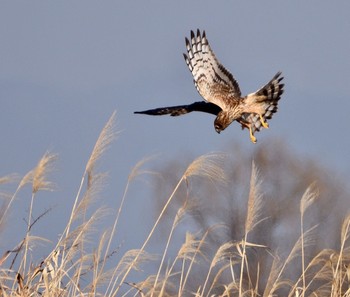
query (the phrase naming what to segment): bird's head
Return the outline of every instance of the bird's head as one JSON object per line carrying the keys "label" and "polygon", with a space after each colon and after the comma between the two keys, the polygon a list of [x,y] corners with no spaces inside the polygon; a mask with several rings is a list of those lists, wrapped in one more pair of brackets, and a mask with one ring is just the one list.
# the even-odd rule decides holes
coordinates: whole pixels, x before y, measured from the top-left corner
{"label": "bird's head", "polygon": [[233,120],[231,120],[228,114],[229,113],[223,112],[225,111],[220,111],[217,116],[214,122],[214,127],[216,131],[216,132],[220,134],[220,132],[224,130],[230,125]]}

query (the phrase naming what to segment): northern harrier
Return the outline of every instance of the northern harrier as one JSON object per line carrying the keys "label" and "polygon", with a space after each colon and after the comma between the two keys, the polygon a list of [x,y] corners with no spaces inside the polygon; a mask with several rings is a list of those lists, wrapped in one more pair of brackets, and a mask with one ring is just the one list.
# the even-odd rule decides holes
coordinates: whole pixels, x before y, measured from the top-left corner
{"label": "northern harrier", "polygon": [[199,93],[205,100],[187,105],[174,106],[134,112],[138,114],[159,115],[169,114],[172,116],[177,116],[194,111],[199,111],[217,115],[213,125],[218,134],[226,128],[235,120],[242,125],[242,129],[248,128],[250,133],[250,138],[253,143],[256,143],[255,131],[260,131],[261,127],[268,128],[267,119],[271,119],[273,114],[277,111],[278,102],[284,91],[282,82],[281,72],[279,72],[264,86],[257,91],[241,98],[241,92],[238,84],[233,76],[216,58],[210,46],[206,37],[205,31],[202,33],[197,29],[197,35],[191,30],[191,42],[186,38],[186,46],[188,55],[184,54],[185,60],[193,76],[195,86]]}

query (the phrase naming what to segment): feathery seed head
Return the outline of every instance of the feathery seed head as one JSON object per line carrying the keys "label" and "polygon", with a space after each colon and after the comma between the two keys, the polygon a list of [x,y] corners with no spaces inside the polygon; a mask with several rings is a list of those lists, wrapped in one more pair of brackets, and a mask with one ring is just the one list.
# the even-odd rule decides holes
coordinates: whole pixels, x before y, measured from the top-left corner
{"label": "feathery seed head", "polygon": [[54,161],[57,159],[57,155],[47,152],[41,159],[38,164],[29,176],[32,178],[32,192],[35,193],[39,191],[40,190],[51,190],[53,185],[53,184],[47,180],[47,177],[48,173],[52,171]]}
{"label": "feathery seed head", "polygon": [[188,167],[184,174],[185,179],[191,176],[199,176],[208,178],[213,181],[226,182],[227,180],[225,173],[223,169],[223,162],[225,155],[223,154],[211,153],[213,154],[209,154],[203,155],[194,160]]}

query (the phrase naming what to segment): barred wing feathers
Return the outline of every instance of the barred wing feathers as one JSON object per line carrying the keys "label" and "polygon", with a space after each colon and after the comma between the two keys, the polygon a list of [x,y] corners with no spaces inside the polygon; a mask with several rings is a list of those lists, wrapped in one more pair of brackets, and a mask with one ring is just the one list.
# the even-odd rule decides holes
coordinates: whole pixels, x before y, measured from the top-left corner
{"label": "barred wing feathers", "polygon": [[[186,37],[186,46],[188,55],[184,54],[185,60],[193,76],[195,86],[201,96],[207,101],[216,104],[224,110],[231,105],[233,100],[239,101],[241,93],[238,83],[230,72],[218,61],[210,47],[204,30],[202,36],[200,31],[198,29],[196,37],[193,31],[191,31],[191,42]],[[228,104],[228,100],[232,102]]]}

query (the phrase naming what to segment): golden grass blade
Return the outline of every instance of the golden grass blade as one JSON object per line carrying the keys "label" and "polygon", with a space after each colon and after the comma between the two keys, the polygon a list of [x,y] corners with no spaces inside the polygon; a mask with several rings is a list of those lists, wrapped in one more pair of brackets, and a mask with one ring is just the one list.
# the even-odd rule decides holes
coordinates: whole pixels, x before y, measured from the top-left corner
{"label": "golden grass blade", "polygon": [[[191,272],[194,264],[197,263],[197,255],[199,255],[208,262],[209,261],[206,257],[202,252],[201,249],[204,244],[207,237],[212,229],[216,229],[216,225],[212,228],[209,228],[204,234],[200,240],[196,240],[194,236],[186,233],[186,242],[181,248],[179,252],[179,256],[183,258],[184,260],[188,259],[190,262],[185,274],[184,268],[181,272],[181,277],[178,295],[180,297],[183,293]],[[184,262],[182,266],[184,267]]]}
{"label": "golden grass blade", "polygon": [[304,214],[307,209],[316,199],[318,195],[318,194],[315,188],[315,183],[312,183],[307,189],[303,195],[300,202],[300,219],[301,241],[301,249],[302,271],[302,288],[301,292],[302,296],[305,296],[306,286],[305,264],[305,256],[304,235]]}
{"label": "golden grass blade", "polygon": [[[146,246],[153,235],[155,230],[168,207],[174,196],[181,184],[184,179],[184,175],[179,181],[168,199],[165,204],[157,219],[142,246],[139,251],[140,253],[143,252]],[[122,284],[133,267],[134,263],[131,263],[125,273],[120,282]],[[115,296],[118,292],[120,286],[119,286],[116,291],[111,294],[111,296]],[[133,261],[135,262],[138,261],[138,255],[136,255]]]}
{"label": "golden grass blade", "polygon": [[[314,243],[315,239],[315,235],[314,232],[317,227],[317,225],[315,225],[304,232],[303,236],[304,240],[304,246],[306,247],[310,246]],[[301,251],[302,247],[301,242],[301,235],[293,247],[288,257],[286,262],[288,263],[292,261],[295,257],[300,256]]]}
{"label": "golden grass blade", "polygon": [[52,186],[53,186],[52,182],[47,181],[47,176],[53,169],[53,164],[57,159],[57,155],[46,152],[40,160],[35,168],[27,173],[22,179],[18,187],[21,188],[28,183],[32,183],[32,192],[35,193],[40,190],[52,190]]}
{"label": "golden grass blade", "polygon": [[342,287],[344,275],[343,268],[344,265],[343,262],[345,258],[344,252],[346,251],[346,243],[349,237],[350,230],[350,213],[344,220],[341,229],[341,242],[339,254],[337,258],[336,264],[333,273],[333,278],[334,280],[332,286],[332,294],[335,296],[341,293],[342,291]]}
{"label": "golden grass blade", "polygon": [[[133,179],[142,174],[150,173],[154,173],[153,172],[142,170],[141,167],[148,161],[153,157],[148,157],[150,158],[145,158],[137,163],[134,167],[129,175],[124,191],[119,208],[118,209],[116,215],[111,232],[109,241],[108,242],[105,252],[104,261],[102,267],[104,267],[105,263],[105,261],[110,250],[110,248],[112,241],[116,234],[117,226],[126,197],[129,187],[130,184]],[[109,290],[110,286],[114,285],[110,282],[107,288],[107,292]],[[112,278],[114,278],[114,273],[116,273],[116,269],[112,274]]]}
{"label": "golden grass blade", "polygon": [[[19,186],[16,191],[12,196],[2,193],[0,193],[0,197],[5,197],[5,202],[1,205],[0,210],[0,231],[3,226],[7,213],[10,208],[11,205],[15,198],[18,191],[19,191]],[[5,184],[17,181],[18,180],[18,176],[15,174],[9,174],[11,175],[4,176],[0,178],[0,184]]]}
{"label": "golden grass blade", "polygon": [[262,200],[261,187],[261,181],[259,177],[259,172],[254,162],[252,162],[252,169],[250,183],[250,188],[248,200],[247,214],[246,218],[245,227],[245,233],[247,234],[254,229],[255,226],[260,222],[259,218],[260,218],[262,206],[263,204]]}
{"label": "golden grass blade", "polygon": [[137,271],[141,269],[140,265],[145,262],[154,260],[158,258],[159,257],[157,257],[139,249],[133,249],[126,252],[119,263],[118,264],[117,270],[122,274],[132,265],[132,269]]}
{"label": "golden grass blade", "polygon": [[[94,230],[94,225],[99,218],[105,216],[106,211],[102,208],[98,208],[87,221],[74,229],[62,240],[61,240],[59,244],[51,254],[46,258],[45,263],[52,263],[55,269],[55,276],[52,281],[56,283],[56,288],[60,289],[61,287],[63,278],[69,277],[70,279],[69,283],[74,286],[71,289],[75,291],[79,289],[74,283],[78,284],[80,279],[81,279],[91,265],[92,260],[92,255],[86,253],[82,248],[84,244],[89,242],[89,236]],[[61,255],[58,257],[59,251],[62,251]]]}
{"label": "golden grass blade", "polygon": [[115,130],[115,126],[116,112],[114,111],[112,115],[102,130],[96,143],[89,159],[86,166],[86,171],[89,177],[91,175],[95,165],[98,160],[106,150],[114,139],[115,139],[116,135]]}
{"label": "golden grass blade", "polygon": [[[159,280],[161,277],[161,272],[164,264],[165,258],[167,254],[174,231],[176,227],[176,223],[174,222],[169,233],[165,248],[164,249],[159,267],[155,278],[153,287],[156,288],[158,285]],[[151,297],[153,296],[153,292],[152,291]],[[176,221],[176,218],[175,219]]]}
{"label": "golden grass blade", "polygon": [[150,158],[145,158],[140,161],[135,165],[131,171],[131,173],[129,174],[126,186],[124,190],[123,197],[122,197],[120,205],[117,211],[113,226],[111,232],[110,239],[109,239],[105,253],[105,259],[109,251],[111,243],[116,234],[117,225],[121,214],[129,187],[130,184],[133,179],[142,174],[154,174],[154,172],[149,171],[141,169],[143,165],[153,158],[154,157],[148,157]]}
{"label": "golden grass blade", "polygon": [[342,246],[345,246],[345,243],[348,239],[350,234],[349,230],[350,226],[350,213],[344,220],[342,225],[341,232],[341,242]]}
{"label": "golden grass blade", "polygon": [[[179,296],[181,296],[181,291],[182,291],[185,272],[185,267],[186,259],[191,259],[195,258],[197,248],[198,248],[199,241],[197,240],[196,239],[194,235],[188,232],[187,232],[185,237],[185,241],[182,245],[177,254],[175,261],[174,260],[173,267],[174,265],[176,260],[182,260],[182,264],[181,267],[179,284],[178,291]],[[196,261],[195,259],[193,260]]]}
{"label": "golden grass blade", "polygon": [[83,196],[83,197],[79,202],[74,212],[73,218],[72,222],[73,222],[85,215],[87,208],[92,204],[90,203],[95,202],[98,196],[106,182],[108,175],[107,173],[94,173],[90,178],[90,185],[87,189]]}
{"label": "golden grass blade", "polygon": [[52,171],[53,169],[53,164],[55,160],[56,162],[57,156],[57,155],[47,152],[43,156],[34,170],[33,175],[33,187],[32,192],[35,193],[39,191],[40,190],[52,190],[52,182],[48,181],[47,178],[48,173]]}
{"label": "golden grass blade", "polygon": [[220,262],[224,260],[227,260],[235,257],[236,255],[234,251],[235,246],[236,248],[237,243],[232,242],[228,242],[223,244],[222,244],[217,251],[214,256],[211,264],[213,267],[217,265]]}
{"label": "golden grass blade", "polygon": [[252,165],[252,169],[251,174],[249,195],[248,199],[247,214],[245,224],[245,230],[244,239],[242,240],[241,261],[240,273],[239,286],[239,296],[242,296],[243,277],[245,268],[245,266],[248,273],[248,267],[246,264],[246,245],[248,237],[249,232],[251,232],[255,227],[255,226],[261,222],[260,218],[262,205],[261,182],[259,178],[259,174],[258,170],[253,160]]}
{"label": "golden grass blade", "polygon": [[40,160],[35,168],[26,175],[22,180],[19,189],[22,185],[21,186],[22,182],[26,183],[30,181],[32,182],[32,195],[29,210],[29,214],[27,224],[27,229],[24,254],[22,265],[23,273],[24,275],[26,272],[26,263],[28,251],[28,247],[30,230],[32,225],[32,213],[34,205],[34,200],[36,193],[40,190],[52,190],[53,183],[47,180],[47,174],[53,170],[53,162],[57,159],[57,155],[46,152]]}
{"label": "golden grass blade", "polygon": [[276,257],[273,260],[270,270],[269,274],[264,290],[263,297],[273,296],[273,294],[276,289],[277,285],[279,281],[279,275],[281,270],[283,266],[283,264],[280,258]]}
{"label": "golden grass blade", "polygon": [[226,258],[227,260],[232,258],[236,255],[235,254],[232,250],[232,248],[237,246],[237,243],[229,242],[227,242],[219,247],[216,252],[210,264],[209,270],[206,277],[202,290],[202,294],[204,294],[209,281],[209,278],[213,269],[218,263],[219,262]]}
{"label": "golden grass blade", "polygon": [[185,241],[182,245],[178,252],[178,258],[181,259],[185,259],[189,260],[193,259],[194,254],[198,252],[198,247],[201,241],[196,238],[196,236],[188,232],[186,232]]}
{"label": "golden grass blade", "polygon": [[[116,116],[116,112],[114,112],[110,118],[101,132],[95,145],[91,155],[87,163],[85,171],[81,180],[79,188],[75,198],[70,217],[65,229],[60,238],[56,246],[57,248],[65,238],[69,236],[70,230],[72,224],[75,219],[76,209],[79,204],[78,204],[81,194],[85,180],[86,174],[88,175],[88,190],[92,185],[93,181],[95,181],[93,173],[93,169],[97,161],[105,151],[114,138],[115,137],[114,126]],[[63,253],[66,251],[63,249]]]}
{"label": "golden grass blade", "polygon": [[128,182],[129,182],[134,179],[138,176],[144,174],[156,174],[156,173],[151,171],[145,170],[142,169],[143,166],[151,160],[152,160],[156,157],[154,156],[149,156],[151,157],[144,158],[135,165],[132,169],[128,177]]}
{"label": "golden grass blade", "polygon": [[317,226],[314,226],[306,231],[303,235],[301,235],[293,247],[286,259],[283,261],[279,258],[274,259],[266,285],[263,296],[266,297],[271,296],[275,296],[278,289],[284,287],[284,286],[292,288],[290,292],[292,292],[287,296],[292,297],[296,287],[297,287],[302,276],[298,280],[294,285],[290,280],[283,279],[283,274],[286,270],[289,264],[297,257],[301,255],[302,245],[302,237],[304,237],[304,247],[312,245],[314,241],[314,232]]}
{"label": "golden grass blade", "polygon": [[229,283],[228,285],[224,285],[225,290],[224,291],[222,296],[220,297],[226,297],[237,296],[234,294],[238,293],[238,287],[236,283],[234,282]]}
{"label": "golden grass blade", "polygon": [[144,281],[137,283],[135,287],[139,289],[139,293],[142,292],[143,296],[156,296],[169,297],[172,295],[168,295],[165,291],[164,293],[165,286],[170,287],[175,288],[171,283],[169,280],[161,278],[156,287],[154,284],[156,276],[154,275],[149,275]]}
{"label": "golden grass blade", "polygon": [[[220,267],[219,269],[214,276],[213,280],[211,282],[210,286],[206,295],[207,296],[211,296],[213,295],[209,295],[213,290],[216,286],[220,286],[219,280],[223,273],[231,268],[230,265],[230,263],[227,263]],[[204,290],[203,293],[204,295]]]}
{"label": "golden grass blade", "polygon": [[[154,261],[157,257],[146,252],[142,249],[133,249],[126,252],[123,256],[114,270],[112,274],[112,278],[110,281],[106,290],[105,296],[118,296],[117,294],[122,284],[124,284],[126,276],[131,270],[137,271],[141,270],[140,265],[145,262]],[[121,279],[119,282],[119,277]]]}
{"label": "golden grass blade", "polygon": [[189,214],[197,209],[199,205],[199,199],[193,198],[189,198],[191,199],[186,199],[185,203],[180,207],[176,214],[174,223],[175,225],[176,226],[181,223],[181,221],[185,218],[186,214]]}
{"label": "golden grass blade", "polygon": [[[314,292],[318,291],[325,288],[327,285],[329,290],[333,279],[332,267],[330,259],[334,251],[329,249],[321,250],[314,258],[313,257],[305,269],[303,275],[309,275],[308,285],[304,288],[309,289],[314,284]],[[321,281],[322,286],[318,286],[318,284]],[[296,283],[300,282],[300,277],[299,279]]]}
{"label": "golden grass blade", "polygon": [[188,167],[184,174],[184,176],[186,179],[192,176],[198,176],[207,178],[213,182],[217,181],[223,183],[227,183],[227,178],[223,169],[225,155],[217,153],[213,153],[209,154],[203,155],[193,161]]}
{"label": "golden grass blade", "polygon": [[308,208],[309,206],[313,204],[319,195],[319,192],[317,188],[316,189],[316,184],[315,182],[311,184],[304,193],[301,199],[300,206],[300,212],[302,217],[303,217],[305,212]]}
{"label": "golden grass blade", "polygon": [[94,297],[96,294],[96,290],[99,285],[105,284],[109,280],[113,273],[109,272],[104,272],[104,263],[106,259],[104,258],[108,256],[103,257],[103,251],[107,241],[108,241],[109,237],[109,232],[103,232],[103,233],[99,241],[97,250],[93,253],[93,258],[92,267],[93,275],[91,283],[91,288],[92,288],[90,293],[93,293]]}
{"label": "golden grass blade", "polygon": [[[227,226],[220,224],[216,224],[206,230],[206,231],[199,242],[196,253],[194,255],[191,260],[190,265],[183,282],[181,292],[183,291],[186,284],[190,275],[191,270],[192,266],[195,262],[195,258],[199,253],[207,262],[209,261],[207,258],[201,251],[202,246],[205,245],[207,236],[212,232],[213,232],[218,228],[227,227]],[[200,294],[201,289],[203,294],[208,281],[213,267],[212,262],[207,273],[206,279],[203,285],[198,289],[196,294]],[[203,295],[199,295],[197,296],[201,296]],[[181,295],[182,294],[178,295],[181,296]]]}
{"label": "golden grass blade", "polygon": [[17,174],[11,174],[1,177],[0,178],[0,184],[4,184],[11,183],[17,181],[19,177],[18,176]]}
{"label": "golden grass blade", "polygon": [[[162,254],[162,257],[158,270],[155,280],[154,287],[156,287],[159,278],[164,264],[165,258],[167,254],[173,234],[175,230],[175,229],[184,216],[188,209],[192,207],[193,209],[195,202],[191,203],[192,200],[187,199],[184,204],[180,207],[176,214],[170,231],[168,237],[165,248]],[[168,274],[170,274],[176,261],[176,259],[173,264],[170,268],[168,272]],[[163,283],[162,290],[164,290],[165,284],[166,283]],[[152,294],[151,293],[151,297],[154,295]]]}
{"label": "golden grass blade", "polygon": [[[143,170],[141,169],[143,165],[151,159],[154,157],[148,157],[150,158],[145,158],[138,162],[133,168],[131,172],[128,177],[127,184],[126,184],[119,208],[118,208],[109,239],[105,252],[104,260],[102,265],[102,269],[103,269],[109,252],[112,241],[116,234],[117,226],[126,197],[131,181],[141,174],[154,174],[154,172]],[[115,275],[116,271],[116,269],[112,274],[111,279],[113,279]],[[107,292],[112,284],[113,283],[109,283],[107,290]]]}
{"label": "golden grass blade", "polygon": [[29,183],[32,183],[33,182],[34,170],[34,169],[30,171],[21,179],[21,180],[18,188],[20,189],[21,188],[25,185]]}

